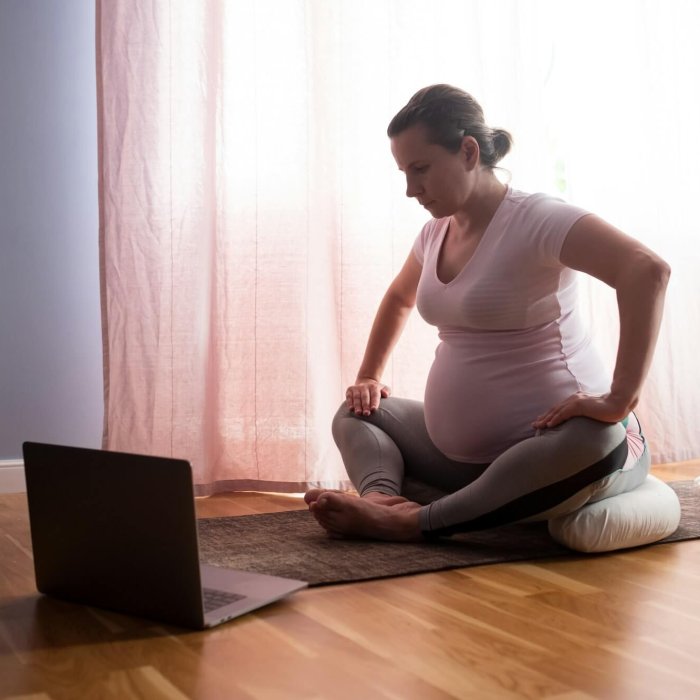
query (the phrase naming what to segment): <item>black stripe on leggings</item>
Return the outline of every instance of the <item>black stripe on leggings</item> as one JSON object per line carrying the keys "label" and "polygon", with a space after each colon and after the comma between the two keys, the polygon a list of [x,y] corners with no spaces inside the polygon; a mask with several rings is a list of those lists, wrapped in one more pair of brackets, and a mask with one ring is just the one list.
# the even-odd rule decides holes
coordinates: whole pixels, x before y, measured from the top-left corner
{"label": "black stripe on leggings", "polygon": [[456,533],[489,529],[509,524],[546,511],[563,502],[584,488],[623,467],[628,455],[628,445],[626,437],[622,443],[601,460],[569,477],[517,498],[491,512],[469,521],[422,533],[430,538],[452,535]]}

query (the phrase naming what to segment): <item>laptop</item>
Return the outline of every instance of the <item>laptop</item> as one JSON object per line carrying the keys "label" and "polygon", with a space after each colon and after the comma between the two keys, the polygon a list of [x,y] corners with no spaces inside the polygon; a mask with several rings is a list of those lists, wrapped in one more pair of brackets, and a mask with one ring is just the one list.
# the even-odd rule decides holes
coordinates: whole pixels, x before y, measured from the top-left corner
{"label": "laptop", "polygon": [[200,564],[191,465],[185,460],[30,442],[25,442],[23,448],[31,533],[37,589],[47,595],[98,608],[104,608],[189,628],[209,628],[268,604],[308,586],[302,581]]}

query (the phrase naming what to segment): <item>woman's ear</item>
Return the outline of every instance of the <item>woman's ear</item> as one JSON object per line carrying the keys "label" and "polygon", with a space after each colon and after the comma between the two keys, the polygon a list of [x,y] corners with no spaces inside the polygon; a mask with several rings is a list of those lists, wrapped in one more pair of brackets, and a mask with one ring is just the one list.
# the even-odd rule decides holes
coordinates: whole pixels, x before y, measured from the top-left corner
{"label": "woman's ear", "polygon": [[473,169],[479,164],[480,156],[480,151],[478,143],[473,136],[464,136],[462,141],[461,150],[463,156],[465,160],[465,164],[469,170]]}

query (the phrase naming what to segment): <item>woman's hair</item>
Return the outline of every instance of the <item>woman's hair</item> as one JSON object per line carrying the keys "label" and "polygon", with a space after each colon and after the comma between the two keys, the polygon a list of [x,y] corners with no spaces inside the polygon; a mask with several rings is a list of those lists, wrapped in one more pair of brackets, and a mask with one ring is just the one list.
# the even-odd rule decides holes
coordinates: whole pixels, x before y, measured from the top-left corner
{"label": "woman's hair", "polygon": [[440,145],[454,153],[459,151],[464,136],[472,136],[478,142],[480,150],[480,162],[487,167],[492,168],[509,152],[512,144],[512,137],[508,131],[501,129],[493,129],[485,124],[482,108],[471,95],[458,88],[445,84],[438,84],[423,88],[414,94],[409,101],[394,117],[388,126],[387,133],[390,138],[397,135],[415,124],[422,124],[427,127],[430,142]]}

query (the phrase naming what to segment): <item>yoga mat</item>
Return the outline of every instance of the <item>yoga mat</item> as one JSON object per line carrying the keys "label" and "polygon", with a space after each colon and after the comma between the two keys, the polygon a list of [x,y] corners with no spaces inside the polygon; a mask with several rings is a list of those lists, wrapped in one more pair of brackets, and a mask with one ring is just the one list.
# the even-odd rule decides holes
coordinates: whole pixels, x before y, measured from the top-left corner
{"label": "yoga mat", "polygon": [[[329,538],[306,509],[279,513],[202,519],[198,520],[201,560],[208,564],[304,580],[313,586],[341,583],[505,562],[578,556],[597,556],[574,552],[554,542],[548,534],[546,523],[531,523],[506,526],[496,529],[459,535],[429,543],[397,543]],[[700,488],[691,481],[678,481],[669,483],[679,496],[682,512],[681,523],[675,533],[655,544],[700,538]]]}

